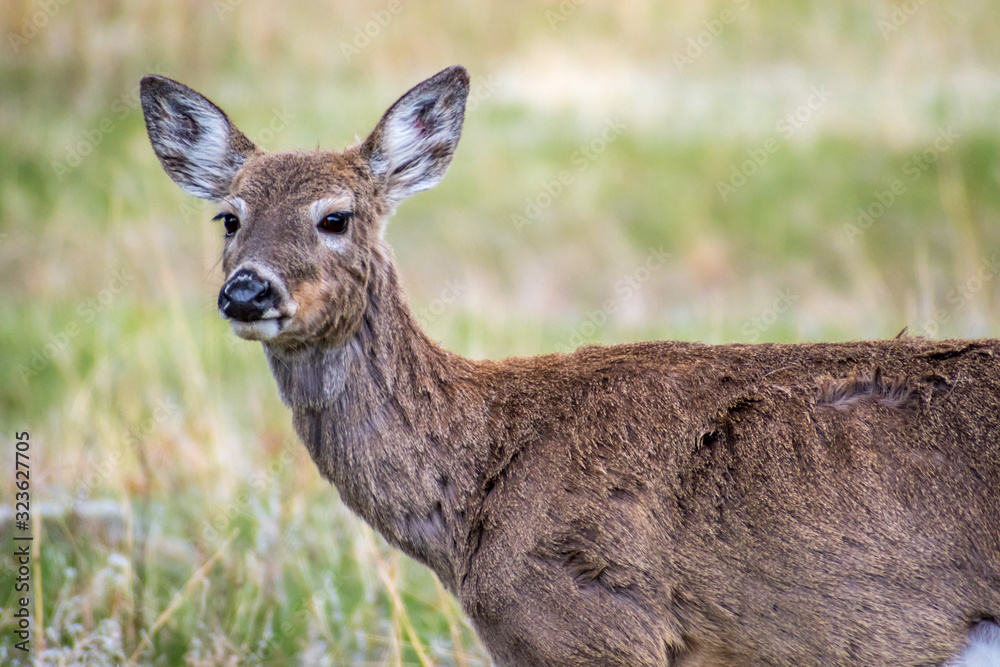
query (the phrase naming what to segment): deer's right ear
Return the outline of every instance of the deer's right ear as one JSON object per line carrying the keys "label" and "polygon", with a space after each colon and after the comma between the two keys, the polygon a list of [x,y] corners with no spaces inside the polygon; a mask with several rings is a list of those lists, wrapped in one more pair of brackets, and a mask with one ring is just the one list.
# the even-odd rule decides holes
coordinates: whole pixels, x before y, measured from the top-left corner
{"label": "deer's right ear", "polygon": [[434,187],[443,177],[450,163],[460,136],[469,89],[469,77],[467,71],[459,65],[442,71],[408,91],[388,110],[361,147],[361,153],[379,182],[379,186],[391,208],[414,193]]}
{"label": "deer's right ear", "polygon": [[248,138],[233,125],[225,112],[199,93],[169,78],[158,76],[145,76],[141,82],[141,102],[148,135],[154,150],[167,174],[183,189],[190,194],[207,200],[220,200],[228,194],[233,180],[247,158],[260,151]]}

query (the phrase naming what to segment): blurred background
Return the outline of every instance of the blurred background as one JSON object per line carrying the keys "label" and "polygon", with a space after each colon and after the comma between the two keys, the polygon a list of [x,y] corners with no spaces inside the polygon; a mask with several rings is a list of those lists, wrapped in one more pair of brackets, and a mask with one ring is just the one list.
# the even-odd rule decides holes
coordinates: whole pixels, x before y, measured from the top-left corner
{"label": "blurred background", "polygon": [[[401,205],[387,232],[413,307],[429,334],[449,348],[478,359],[572,349],[584,342],[678,339],[710,342],[829,341],[911,334],[938,338],[1000,336],[1000,4],[994,1],[923,2],[594,1],[422,3],[403,0],[267,3],[251,0],[140,2],[34,0],[0,5],[0,471],[0,663],[53,665],[481,665],[489,663],[455,604],[427,571],[390,549],[344,509],[296,440],[259,346],[236,339],[215,312],[222,233],[213,208],[182,193],[162,171],[146,139],[138,99],[138,79],[150,72],[175,77],[219,103],[249,137],[268,150],[345,147],[367,134],[387,107],[409,87],[449,65],[464,64],[474,80],[463,137],[444,183]],[[13,433],[31,434],[32,653],[15,649]]]}

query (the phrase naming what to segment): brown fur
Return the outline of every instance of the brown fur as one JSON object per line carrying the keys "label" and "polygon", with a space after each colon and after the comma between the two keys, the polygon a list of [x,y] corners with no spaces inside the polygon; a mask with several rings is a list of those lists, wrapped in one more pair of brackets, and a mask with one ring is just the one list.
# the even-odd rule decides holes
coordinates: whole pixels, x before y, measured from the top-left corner
{"label": "brown fur", "polygon": [[[717,346],[672,342],[582,348],[573,353],[475,362],[441,349],[420,330],[405,301],[381,228],[395,203],[443,175],[457,140],[468,81],[463,69],[451,68],[417,87],[393,106],[363,145],[340,153],[249,154],[230,186],[212,197],[241,196],[251,212],[223,254],[227,277],[242,266],[267,265],[299,309],[279,335],[263,340],[267,357],[295,427],[322,475],[336,484],[344,502],[402,550],[429,566],[460,601],[498,665],[940,665],[959,654],[974,623],[1000,618],[1000,340],[934,342],[918,339],[829,344]],[[171,146],[153,112],[200,102],[190,90],[158,78],[143,86],[143,105],[157,154]],[[306,211],[317,198],[350,196],[354,215],[340,250],[332,250]],[[412,129],[392,136],[422,142],[422,158],[396,161],[390,126]],[[170,175],[190,191],[193,169],[160,156]]]}

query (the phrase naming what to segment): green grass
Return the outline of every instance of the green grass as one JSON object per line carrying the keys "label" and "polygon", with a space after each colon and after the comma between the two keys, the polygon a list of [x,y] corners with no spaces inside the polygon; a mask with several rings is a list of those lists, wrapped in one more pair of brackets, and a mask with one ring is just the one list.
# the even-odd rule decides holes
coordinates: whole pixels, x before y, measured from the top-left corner
{"label": "green grass", "polygon": [[[994,3],[972,0],[945,6],[928,3],[884,39],[878,27],[893,5],[752,2],[680,72],[673,57],[734,2],[579,4],[553,26],[547,14],[561,6],[522,2],[425,7],[407,4],[349,61],[341,51],[382,7],[360,3],[267,5],[256,3],[65,3],[15,54],[10,42],[41,4],[15,1],[0,9],[0,238],[0,452],[0,476],[13,478],[13,432],[31,433],[34,643],[29,657],[14,649],[13,485],[0,482],[0,663],[56,665],[488,664],[458,607],[426,570],[394,551],[342,506],[296,439],[258,346],[234,338],[215,312],[220,236],[211,208],[181,193],[162,172],[148,144],[134,95],[140,75],[153,70],[180,79],[207,94],[268,149],[345,146],[366,132],[404,89],[449,64],[460,62],[489,87],[477,100],[449,175],[438,188],[402,205],[388,232],[413,305],[429,333],[449,348],[480,359],[561,350],[585,341],[608,343],[665,338],[715,342],[832,340],[893,336],[903,328],[932,337],[997,335],[1000,330],[998,276],[986,267],[1000,251],[1000,96],[990,84],[1000,54]],[[823,84],[835,94],[789,138],[777,123]],[[770,138],[777,141],[766,161],[724,200],[718,187]],[[906,166],[950,126],[960,136],[915,178]],[[864,230],[857,229],[859,208],[869,208],[898,179],[906,190]],[[580,147],[592,146],[612,118],[625,127],[581,163]],[[664,266],[641,272],[652,251],[670,254]],[[628,298],[620,298],[616,284],[643,278]],[[573,178],[553,197],[551,184],[566,170]],[[512,221],[543,201],[527,226]]]}

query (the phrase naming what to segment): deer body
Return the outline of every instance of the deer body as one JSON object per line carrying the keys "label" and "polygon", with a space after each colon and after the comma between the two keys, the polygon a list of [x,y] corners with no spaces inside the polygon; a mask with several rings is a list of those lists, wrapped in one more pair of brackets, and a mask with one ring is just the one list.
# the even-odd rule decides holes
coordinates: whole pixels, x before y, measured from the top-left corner
{"label": "deer body", "polygon": [[292,409],[294,426],[322,474],[336,485],[345,503],[399,548],[428,566],[460,601],[495,660],[502,665],[997,665],[1000,653],[1000,340],[930,342],[910,339],[840,344],[715,346],[672,342],[582,348],[571,354],[476,362],[445,351],[425,336],[408,309],[381,227],[400,200],[441,180],[458,140],[469,81],[463,69],[450,68],[419,85],[392,106],[365,142],[343,152],[264,154],[246,139],[219,108],[192,90],[160,76],[143,79],[143,107],[152,144],[169,175],[190,193],[220,202],[228,235],[219,308],[244,338],[262,341],[283,400]]}

